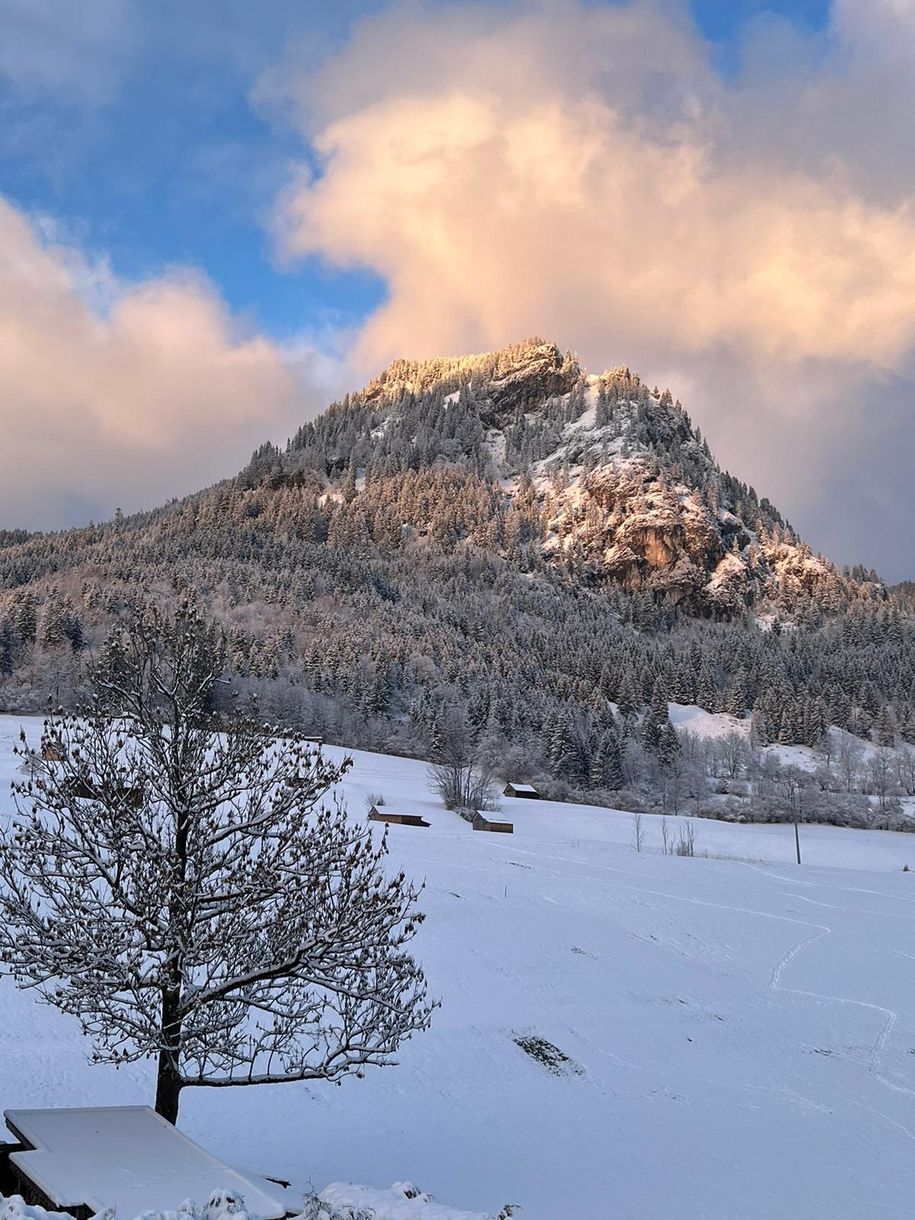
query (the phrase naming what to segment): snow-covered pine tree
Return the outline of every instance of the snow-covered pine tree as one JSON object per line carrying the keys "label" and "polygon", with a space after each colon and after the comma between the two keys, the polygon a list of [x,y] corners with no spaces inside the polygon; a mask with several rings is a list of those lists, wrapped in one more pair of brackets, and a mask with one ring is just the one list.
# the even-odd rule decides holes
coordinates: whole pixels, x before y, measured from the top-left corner
{"label": "snow-covered pine tree", "polygon": [[670,725],[666,692],[662,681],[659,677],[654,684],[650,707],[646,714],[641,727],[642,742],[649,753],[658,754],[665,728]]}
{"label": "snow-covered pine tree", "polygon": [[563,711],[557,717],[552,729],[549,742],[549,758],[551,771],[557,776],[564,776],[574,769],[574,746],[571,719],[568,711]]}
{"label": "snow-covered pine tree", "polygon": [[679,738],[669,718],[667,718],[660,731],[656,752],[659,762],[666,767],[671,766],[681,753],[681,746]]}
{"label": "snow-covered pine tree", "polygon": [[622,746],[619,734],[615,731],[608,731],[604,737],[601,748],[603,767],[603,784],[612,791],[617,791],[624,787],[625,781]]}
{"label": "snow-covered pine tree", "polygon": [[746,671],[741,667],[734,674],[729,683],[725,703],[725,710],[730,714],[736,717],[741,717],[745,714],[747,703],[747,690]]}
{"label": "snow-covered pine tree", "polygon": [[873,734],[878,745],[882,747],[893,747],[896,743],[897,727],[893,716],[889,708],[882,707],[874,725]]}
{"label": "snow-covered pine tree", "polygon": [[171,619],[153,607],[113,634],[91,676],[93,700],[80,716],[51,715],[45,723],[39,752],[22,745],[31,778],[16,786],[17,812],[0,835],[0,968],[82,1023],[96,1061],[119,1063],[154,1057],[158,1065],[156,1109],[174,1123],[182,1089],[321,1079],[335,1082],[370,1065],[389,1064],[402,1041],[429,1024],[431,1009],[422,972],[404,950],[422,917],[415,912],[417,892],[401,873],[388,878],[381,869],[386,846],[349,821],[341,803],[320,804],[348,766],[333,766],[298,735],[278,739],[251,709],[222,720],[215,709],[226,660],[226,638],[186,604]]}

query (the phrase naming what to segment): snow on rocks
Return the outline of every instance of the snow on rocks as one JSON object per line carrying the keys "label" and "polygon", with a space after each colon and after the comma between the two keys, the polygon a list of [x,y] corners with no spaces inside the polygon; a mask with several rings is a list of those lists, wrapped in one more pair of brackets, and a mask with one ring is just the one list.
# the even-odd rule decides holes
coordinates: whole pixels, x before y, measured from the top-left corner
{"label": "snow on rocks", "polygon": [[[441,1204],[409,1183],[394,1183],[388,1190],[343,1183],[331,1184],[319,1194],[306,1199],[303,1211],[293,1216],[293,1220],[505,1220],[515,1212],[508,1206],[494,1219],[491,1214],[455,1209]],[[192,1200],[186,1200],[175,1210],[142,1212],[135,1220],[260,1220],[257,1215],[247,1210],[241,1197],[217,1191],[201,1209]],[[50,1211],[40,1206],[27,1204],[20,1195],[0,1198],[0,1220],[73,1220],[68,1214]],[[115,1209],[107,1209],[95,1215],[92,1220],[118,1220]]]}
{"label": "snow on rocks", "polygon": [[[495,1220],[491,1215],[450,1208],[434,1201],[432,1197],[407,1182],[393,1184],[387,1191],[363,1186],[336,1183],[306,1200],[304,1210],[292,1220]],[[216,1192],[202,1208],[187,1199],[175,1210],[142,1212],[135,1220],[260,1220],[256,1215],[247,1211],[242,1197]],[[72,1220],[71,1216],[26,1203],[20,1194],[5,1198],[0,1195],[0,1220]],[[125,1217],[117,1218],[113,1208],[96,1214],[93,1220],[130,1220]],[[501,1218],[512,1216],[512,1209],[504,1208]]]}
{"label": "snow on rocks", "polygon": [[62,1213],[49,1211],[40,1206],[26,1204],[21,1195],[13,1195],[7,1198],[0,1196],[0,1220],[73,1220]]}
{"label": "snow on rocks", "polygon": [[[201,1209],[192,1200],[184,1200],[176,1210],[148,1210],[141,1213],[135,1220],[261,1220],[256,1214],[247,1211],[242,1196],[220,1191],[213,1194]],[[29,1204],[18,1194],[5,1198],[0,1195],[0,1220],[73,1220],[69,1214],[47,1210],[41,1206]],[[117,1212],[112,1208],[107,1208],[95,1214],[92,1220],[116,1220]]]}
{"label": "snow on rocks", "polygon": [[[329,1185],[317,1198],[330,1209],[326,1214],[319,1210],[315,1212],[315,1220],[405,1220],[494,1220],[491,1215],[446,1207],[408,1182],[394,1184],[389,1190],[379,1190],[368,1187],[337,1183]],[[513,1213],[503,1208],[502,1216],[507,1217]],[[304,1220],[311,1220],[306,1211]]]}

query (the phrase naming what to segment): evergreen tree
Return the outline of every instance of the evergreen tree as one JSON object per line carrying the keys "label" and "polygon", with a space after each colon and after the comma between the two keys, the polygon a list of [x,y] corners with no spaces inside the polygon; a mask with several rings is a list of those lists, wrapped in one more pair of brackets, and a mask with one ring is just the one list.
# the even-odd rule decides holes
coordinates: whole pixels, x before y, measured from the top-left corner
{"label": "evergreen tree", "polygon": [[725,710],[730,714],[736,717],[743,717],[746,711],[747,703],[747,684],[746,671],[741,667],[734,674],[728,686],[727,694],[725,702]]}

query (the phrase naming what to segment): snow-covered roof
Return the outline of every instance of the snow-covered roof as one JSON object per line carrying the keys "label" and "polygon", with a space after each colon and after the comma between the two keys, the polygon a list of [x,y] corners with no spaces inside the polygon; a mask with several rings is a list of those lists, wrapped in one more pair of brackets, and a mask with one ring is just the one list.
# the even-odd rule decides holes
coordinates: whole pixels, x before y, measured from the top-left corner
{"label": "snow-covered roof", "polygon": [[434,810],[435,806],[432,801],[412,800],[398,796],[396,800],[389,805],[385,799],[380,803],[374,801],[372,807],[382,814],[418,816],[428,817],[430,812]]}
{"label": "snow-covered roof", "polygon": [[515,792],[529,794],[536,794],[537,790],[533,785],[511,781],[507,785],[507,787],[511,787]]}
{"label": "snow-covered roof", "polygon": [[118,1107],[4,1111],[6,1124],[22,1142],[32,1145],[31,1149],[11,1154],[10,1161],[60,1209],[85,1205],[97,1212],[113,1206],[120,1217],[135,1217],[146,1211],[176,1210],[185,1199],[205,1199],[218,1190],[243,1195],[247,1210],[269,1220],[278,1220],[289,1208],[281,1188],[235,1170],[199,1146],[148,1107]]}

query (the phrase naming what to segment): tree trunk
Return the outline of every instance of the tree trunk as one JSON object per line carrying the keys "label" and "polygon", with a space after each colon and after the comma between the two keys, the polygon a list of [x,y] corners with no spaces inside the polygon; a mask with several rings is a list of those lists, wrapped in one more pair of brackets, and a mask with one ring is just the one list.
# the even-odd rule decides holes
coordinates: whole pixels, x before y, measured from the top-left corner
{"label": "tree trunk", "polygon": [[181,1039],[181,1023],[178,1013],[178,994],[176,989],[168,988],[162,991],[161,1028],[162,1041],[158,1059],[157,1086],[155,1111],[174,1125],[177,1119],[182,1082],[179,1070]]}
{"label": "tree trunk", "polygon": [[175,1072],[171,1057],[165,1049],[159,1053],[155,1111],[173,1125],[176,1124],[179,1106],[180,1092],[183,1086],[179,1075]]}
{"label": "tree trunk", "polygon": [[[172,1124],[176,1125],[182,1084],[179,1068],[182,1042],[182,1022],[179,1014],[182,977],[182,954],[173,951],[168,972],[169,978],[161,993],[161,1048],[159,1052],[155,1111]],[[189,820],[186,810],[187,804],[180,763],[176,761],[171,789],[179,802],[176,820],[175,851],[175,871],[169,903],[169,927],[174,946],[186,943],[187,928],[182,927],[183,894],[187,872]],[[171,747],[181,738],[179,709],[173,707]]]}

